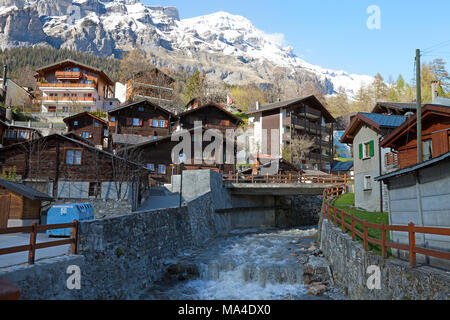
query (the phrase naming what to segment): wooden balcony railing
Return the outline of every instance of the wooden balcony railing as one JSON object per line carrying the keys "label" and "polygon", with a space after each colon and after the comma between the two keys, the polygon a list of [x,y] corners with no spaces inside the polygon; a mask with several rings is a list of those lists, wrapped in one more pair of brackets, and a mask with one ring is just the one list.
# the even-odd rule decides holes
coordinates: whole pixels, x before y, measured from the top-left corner
{"label": "wooden balcony railing", "polygon": [[397,167],[398,165],[398,154],[394,153],[389,153],[385,154],[385,165],[388,167]]}
{"label": "wooden balcony railing", "polygon": [[[70,244],[72,254],[76,254],[77,246],[77,240],[78,222],[79,221],[75,220],[71,223],[48,225],[38,225],[35,223],[28,227],[20,227],[4,228],[0,228],[0,234],[7,234],[24,233],[22,232],[30,233],[30,243],[26,245],[4,248],[0,248],[0,255],[3,255],[27,251],[29,252],[28,259],[28,264],[34,264],[35,260],[35,253],[36,249],[40,249],[64,245]],[[47,242],[40,243],[36,243],[37,237],[37,232],[42,231],[60,229],[64,229],[66,228],[72,228],[71,238],[69,239]]]}
{"label": "wooden balcony railing", "polygon": [[[408,226],[388,225],[384,223],[378,224],[370,223],[365,220],[358,219],[355,216],[335,207],[330,204],[332,200],[345,192],[346,186],[338,185],[324,191],[323,196],[323,216],[333,223],[335,227],[340,227],[342,233],[351,232],[352,240],[356,240],[356,237],[362,239],[364,246],[364,250],[367,251],[369,243],[373,245],[377,245],[381,246],[381,251],[383,259],[387,259],[387,248],[392,248],[409,252],[409,260],[411,267],[415,267],[416,263],[416,255],[419,254],[446,260],[450,260],[450,252],[419,247],[415,243],[415,233],[434,235],[450,236],[450,228],[418,227],[411,222]],[[408,244],[395,243],[386,241],[386,231],[408,232]],[[376,239],[369,236],[369,228],[381,230],[381,239]],[[356,225],[359,224],[359,231]]]}
{"label": "wooden balcony railing", "polygon": [[38,99],[41,101],[61,101],[78,102],[94,102],[97,100],[93,97],[39,97]]}
{"label": "wooden balcony railing", "polygon": [[96,86],[95,84],[75,83],[40,83],[40,81],[37,85],[38,87],[43,88],[88,88],[96,88]]}
{"label": "wooden balcony railing", "polygon": [[77,79],[81,78],[81,74],[82,75],[80,71],[59,71],[55,72],[55,78],[72,79]]}

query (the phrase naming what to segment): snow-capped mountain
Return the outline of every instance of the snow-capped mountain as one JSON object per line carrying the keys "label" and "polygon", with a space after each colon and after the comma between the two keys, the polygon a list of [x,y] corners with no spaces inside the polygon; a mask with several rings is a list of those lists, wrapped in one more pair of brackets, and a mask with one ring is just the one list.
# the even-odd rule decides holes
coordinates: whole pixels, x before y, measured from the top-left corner
{"label": "snow-capped mountain", "polygon": [[330,70],[309,64],[295,55],[292,47],[284,46],[283,35],[268,34],[258,29],[245,17],[221,12],[180,21],[178,9],[171,7],[146,6],[138,0],[115,0],[111,1],[89,0],[0,0],[0,47],[4,48],[20,46],[50,45],[57,48],[67,48],[107,56],[119,56],[125,51],[135,48],[145,50],[151,57],[152,63],[191,71],[197,68],[216,78],[231,84],[255,83],[266,84],[273,81],[275,73],[282,74],[284,80],[299,84],[310,82],[327,94],[333,94],[342,86],[349,95],[354,95],[362,83],[366,85],[373,81],[373,77]]}

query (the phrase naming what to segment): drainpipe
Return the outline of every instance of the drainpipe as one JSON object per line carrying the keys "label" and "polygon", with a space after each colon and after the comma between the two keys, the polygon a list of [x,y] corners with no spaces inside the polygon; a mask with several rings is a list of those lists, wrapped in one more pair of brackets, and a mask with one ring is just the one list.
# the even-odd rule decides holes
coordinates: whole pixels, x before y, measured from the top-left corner
{"label": "drainpipe", "polygon": [[[379,176],[382,176],[382,155],[380,141],[381,143],[381,138],[380,136],[378,140],[379,158]],[[380,186],[380,212],[383,212],[383,184],[380,180],[379,182]]]}

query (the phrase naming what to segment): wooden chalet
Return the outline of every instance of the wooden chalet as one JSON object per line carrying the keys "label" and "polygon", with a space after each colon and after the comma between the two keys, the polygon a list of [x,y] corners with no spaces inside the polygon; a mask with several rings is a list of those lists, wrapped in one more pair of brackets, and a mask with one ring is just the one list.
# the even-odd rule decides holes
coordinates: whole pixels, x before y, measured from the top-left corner
{"label": "wooden chalet", "polygon": [[190,109],[178,115],[179,119],[180,128],[187,130],[194,128],[196,122],[201,122],[200,125],[208,129],[218,129],[224,132],[228,129],[235,129],[244,122],[241,119],[228,111],[220,105],[215,103],[210,103],[200,106],[195,107],[195,100],[191,100],[194,104]]}
{"label": "wooden chalet", "polygon": [[177,120],[178,117],[166,109],[146,99],[124,105],[108,112],[109,122],[109,134],[117,134],[136,135],[153,139],[157,139],[161,137],[169,136],[171,134],[173,122]]}
{"label": "wooden chalet", "polygon": [[[308,96],[285,101],[281,101],[259,107],[252,111],[248,112],[250,125],[253,125],[255,134],[254,153],[259,145],[259,152],[281,156],[283,148],[289,147],[294,139],[301,137],[307,137],[314,141],[314,146],[301,163],[304,169],[314,169],[328,171],[330,170],[333,156],[333,135],[334,125],[336,121],[328,111],[315,96]],[[272,135],[278,131],[278,143],[272,147]],[[267,138],[263,138],[264,134]]]}
{"label": "wooden chalet", "polygon": [[0,137],[2,146],[7,146],[26,141],[30,141],[42,137],[42,135],[37,129],[21,126],[7,124],[7,123],[0,120]]}
{"label": "wooden chalet", "polygon": [[[383,114],[390,115],[404,115],[409,112],[416,113],[417,109],[417,106],[415,102],[408,103],[386,102],[378,102],[374,108],[371,113]],[[424,106],[423,104],[422,107]]]}
{"label": "wooden chalet", "polygon": [[[425,105],[422,111],[422,130],[423,160],[426,161],[436,158],[450,151],[450,107],[439,105]],[[417,164],[417,114],[405,122],[382,141],[380,145],[384,148],[391,148],[397,154],[399,167],[401,169]]]}
{"label": "wooden chalet", "polygon": [[0,178],[0,228],[19,226],[29,226],[33,222],[40,222],[42,202],[53,202],[53,197],[38,191],[30,187],[20,183]]}
{"label": "wooden chalet", "polygon": [[0,169],[7,172],[13,171],[18,179],[24,181],[29,185],[37,185],[55,198],[62,199],[87,199],[91,198],[110,199],[121,199],[127,196],[127,192],[130,192],[130,184],[139,184],[141,189],[145,189],[145,182],[148,171],[140,165],[127,159],[122,158],[65,135],[55,134],[45,137],[0,148]]}
{"label": "wooden chalet", "polygon": [[127,81],[126,94],[126,101],[132,101],[135,99],[141,99],[143,98],[148,99],[157,104],[164,104],[162,105],[172,104],[174,96],[174,88],[175,80],[157,68],[154,68],[148,71],[142,71],[134,74],[132,78]]}
{"label": "wooden chalet", "polygon": [[106,121],[88,112],[83,112],[64,119],[68,132],[72,132],[79,135],[84,139],[91,142],[94,145],[100,148],[105,148],[108,146],[107,142],[108,132],[108,125]]}
{"label": "wooden chalet", "polygon": [[[185,134],[189,133],[189,137],[190,143],[190,150],[183,150],[186,158],[185,170],[212,170],[223,173],[231,174],[235,172],[235,167],[233,159],[225,155],[226,151],[226,140],[223,141],[222,150],[215,150],[208,154],[205,149],[212,142],[203,140],[202,145],[201,152],[195,152],[195,144],[199,142],[193,135],[197,132],[201,132],[202,136],[208,128],[203,127],[176,132],[171,136],[167,136],[159,139],[146,142],[122,149],[116,153],[120,156],[131,158],[143,165],[151,172],[150,177],[158,183],[170,183],[172,175],[180,174],[180,166],[176,162],[175,155],[172,154],[178,144],[182,141]],[[218,161],[219,153],[223,151],[223,161]],[[171,141],[173,136],[176,141]],[[221,164],[215,162],[226,162]]]}
{"label": "wooden chalet", "polygon": [[[294,175],[292,176],[300,175],[304,173],[304,171],[283,158],[279,158],[273,159],[273,157],[269,155],[263,155],[252,155],[255,161],[252,168],[241,171],[242,174],[263,175],[267,174],[272,175]],[[277,171],[270,172],[274,170]]]}

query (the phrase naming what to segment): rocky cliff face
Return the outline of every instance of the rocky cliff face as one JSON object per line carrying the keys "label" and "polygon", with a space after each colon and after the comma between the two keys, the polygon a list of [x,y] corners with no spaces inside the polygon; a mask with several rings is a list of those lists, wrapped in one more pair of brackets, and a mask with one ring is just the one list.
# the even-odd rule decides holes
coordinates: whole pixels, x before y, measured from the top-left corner
{"label": "rocky cliff face", "polygon": [[372,77],[351,74],[341,71],[328,70],[311,65],[297,57],[291,47],[284,47],[280,36],[267,34],[259,30],[246,18],[222,12],[190,19],[181,20],[177,8],[170,7],[145,6],[138,0],[116,0],[110,1],[88,0],[0,0],[0,48],[19,46],[50,45],[57,48],[65,48],[92,53],[98,55],[120,57],[123,52],[137,47],[149,53],[154,64],[189,71],[199,68],[210,76],[230,84],[256,83],[263,85],[273,82],[280,74],[285,82],[299,87],[306,82],[321,89],[325,94],[333,94],[341,85],[352,96],[362,83],[366,84],[372,81]]}

